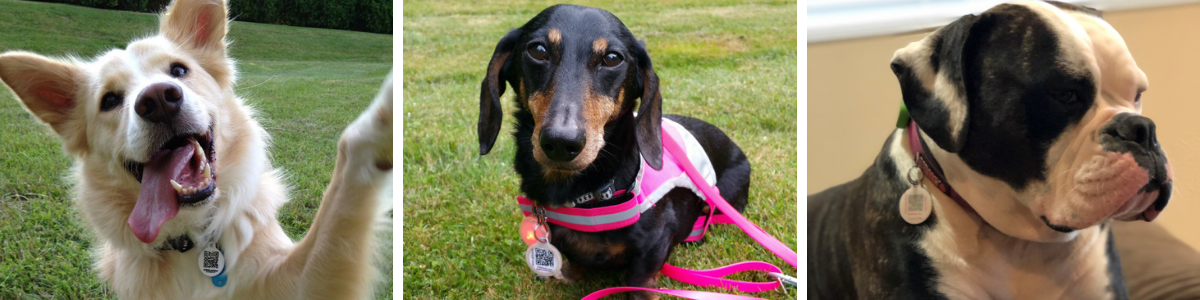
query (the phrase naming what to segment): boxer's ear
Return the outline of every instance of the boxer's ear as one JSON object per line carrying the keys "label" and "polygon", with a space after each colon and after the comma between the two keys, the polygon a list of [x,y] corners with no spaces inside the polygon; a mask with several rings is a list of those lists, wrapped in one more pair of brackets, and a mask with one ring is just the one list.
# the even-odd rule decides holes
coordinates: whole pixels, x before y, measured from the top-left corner
{"label": "boxer's ear", "polygon": [[949,152],[954,153],[962,149],[968,135],[969,106],[963,79],[963,51],[973,26],[978,17],[974,15],[967,15],[936,31],[925,38],[896,51],[891,62],[891,68],[899,81],[904,102],[912,118],[927,135],[936,142],[938,146]]}

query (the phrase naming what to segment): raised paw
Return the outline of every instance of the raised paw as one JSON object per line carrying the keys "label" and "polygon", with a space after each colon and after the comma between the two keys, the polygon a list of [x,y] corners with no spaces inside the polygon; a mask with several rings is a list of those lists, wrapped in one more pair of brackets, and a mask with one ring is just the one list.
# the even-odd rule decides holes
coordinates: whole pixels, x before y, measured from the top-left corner
{"label": "raised paw", "polygon": [[346,155],[338,159],[345,159],[346,166],[351,170],[363,170],[363,172],[353,172],[367,177],[358,179],[371,180],[373,174],[390,172],[392,168],[392,147],[393,143],[392,130],[393,122],[392,118],[393,104],[393,76],[389,73],[381,89],[368,108],[354,122],[349,125],[343,133],[339,145],[339,153]]}

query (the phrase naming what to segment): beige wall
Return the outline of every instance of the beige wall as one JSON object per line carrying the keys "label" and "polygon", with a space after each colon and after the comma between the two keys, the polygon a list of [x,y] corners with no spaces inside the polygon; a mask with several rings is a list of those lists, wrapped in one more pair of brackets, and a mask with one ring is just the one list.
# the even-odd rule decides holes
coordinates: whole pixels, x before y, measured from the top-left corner
{"label": "beige wall", "polygon": [[[879,152],[886,137],[894,126],[901,101],[897,82],[888,67],[893,51],[921,38],[925,33],[906,34],[812,44],[808,44],[808,119],[808,154],[807,185],[810,194],[850,180],[861,174]],[[1155,221],[1196,249],[1200,249],[1200,149],[1200,84],[1200,5],[1181,5],[1149,9],[1109,12],[1103,16],[1124,38],[1137,63],[1149,78],[1150,89],[1143,94],[1144,114],[1156,122],[1159,141],[1167,152],[1176,175],[1174,195],[1166,210]]]}

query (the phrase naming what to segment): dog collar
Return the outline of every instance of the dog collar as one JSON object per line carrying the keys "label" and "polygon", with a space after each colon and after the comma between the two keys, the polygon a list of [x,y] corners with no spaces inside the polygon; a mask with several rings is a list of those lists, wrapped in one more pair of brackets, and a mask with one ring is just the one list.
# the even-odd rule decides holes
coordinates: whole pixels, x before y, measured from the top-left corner
{"label": "dog collar", "polygon": [[[612,178],[599,188],[596,190],[591,192],[587,192],[582,195],[576,197],[564,205],[567,207],[573,207],[576,205],[585,203],[594,200],[598,200],[603,201],[612,199],[616,195],[615,182],[615,178]],[[636,180],[630,184],[632,186],[636,186],[637,182]]]}
{"label": "dog collar", "polygon": [[178,250],[180,253],[184,253],[193,248],[195,244],[189,236],[185,234],[186,235],[177,236],[169,239],[161,246],[156,250],[164,251]]}
{"label": "dog collar", "polygon": [[[947,182],[942,169],[929,151],[924,142],[920,137],[918,127],[915,121],[910,120],[907,127],[910,149],[916,157],[916,164],[918,165],[925,177],[930,179],[937,188],[945,194],[949,196],[961,207],[970,214],[979,215]],[[902,109],[902,114],[907,115],[906,111]]]}

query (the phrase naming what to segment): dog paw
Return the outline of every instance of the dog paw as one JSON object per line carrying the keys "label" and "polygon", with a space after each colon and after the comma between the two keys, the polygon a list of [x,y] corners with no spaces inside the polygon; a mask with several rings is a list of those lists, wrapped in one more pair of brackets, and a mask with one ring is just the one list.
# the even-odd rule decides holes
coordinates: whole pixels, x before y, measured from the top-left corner
{"label": "dog paw", "polygon": [[390,172],[393,166],[392,148],[393,142],[392,130],[393,124],[392,114],[393,108],[393,76],[389,74],[379,92],[368,108],[352,123],[344,131],[339,142],[339,151],[345,154],[346,163],[350,170],[363,170],[362,174],[369,177],[370,175]]}

